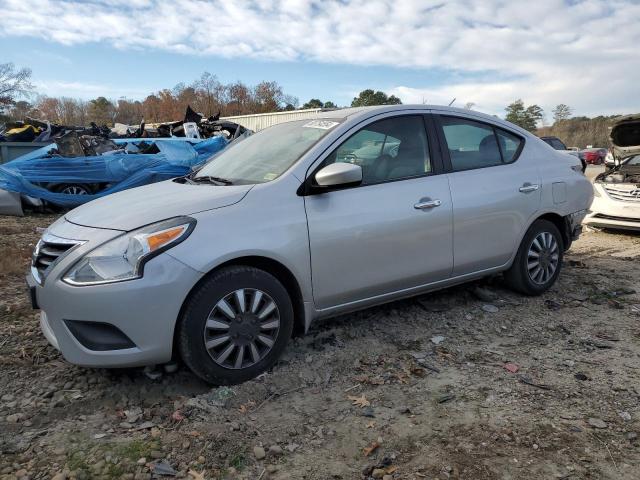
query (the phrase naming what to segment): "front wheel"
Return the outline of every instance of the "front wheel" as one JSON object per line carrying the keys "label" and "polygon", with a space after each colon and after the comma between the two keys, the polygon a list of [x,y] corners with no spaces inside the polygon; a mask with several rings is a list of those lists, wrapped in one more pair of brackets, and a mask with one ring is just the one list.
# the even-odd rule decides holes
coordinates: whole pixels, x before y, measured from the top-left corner
{"label": "front wheel", "polygon": [[534,222],[525,234],[512,265],[504,274],[507,285],[514,290],[527,295],[540,295],[550,288],[558,278],[561,269],[564,247],[562,237],[557,227],[550,221],[541,219]]}
{"label": "front wheel", "polygon": [[57,185],[54,189],[55,192],[64,194],[73,195],[91,195],[92,191],[90,186],[85,184],[79,184],[74,183],[70,184],[63,184]]}
{"label": "front wheel", "polygon": [[230,385],[240,383],[255,377],[272,366],[281,355],[292,333],[294,320],[292,302],[285,287],[272,275],[262,270],[246,266],[234,266],[221,269],[208,278],[187,300],[178,328],[178,346],[182,359],[193,372],[208,383],[219,385]]}

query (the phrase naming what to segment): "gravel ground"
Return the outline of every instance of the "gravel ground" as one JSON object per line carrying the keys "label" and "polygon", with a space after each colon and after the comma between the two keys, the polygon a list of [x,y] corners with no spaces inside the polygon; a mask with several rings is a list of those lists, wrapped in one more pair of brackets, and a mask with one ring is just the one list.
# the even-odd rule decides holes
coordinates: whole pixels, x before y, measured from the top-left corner
{"label": "gravel ground", "polygon": [[24,274],[35,240],[54,217],[41,215],[22,218],[0,217],[0,478],[150,479],[163,473],[192,479],[424,479],[640,479],[640,293],[640,235],[587,231],[568,253],[558,284],[541,298],[526,298],[503,288],[499,277],[317,323],[306,337],[295,339],[272,371],[258,379],[233,388],[210,389],[182,367],[153,379],[141,369],[109,371],[84,369],[67,364],[40,334],[36,313],[30,309],[24,289]]}

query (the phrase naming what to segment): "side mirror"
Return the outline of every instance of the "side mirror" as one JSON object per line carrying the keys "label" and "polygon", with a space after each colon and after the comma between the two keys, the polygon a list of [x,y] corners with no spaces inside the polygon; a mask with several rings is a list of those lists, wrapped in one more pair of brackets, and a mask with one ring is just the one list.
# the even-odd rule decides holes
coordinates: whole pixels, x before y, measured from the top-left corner
{"label": "side mirror", "polygon": [[318,186],[325,187],[342,186],[352,184],[359,184],[362,180],[362,168],[358,165],[347,163],[333,163],[323,168],[315,174],[315,180]]}

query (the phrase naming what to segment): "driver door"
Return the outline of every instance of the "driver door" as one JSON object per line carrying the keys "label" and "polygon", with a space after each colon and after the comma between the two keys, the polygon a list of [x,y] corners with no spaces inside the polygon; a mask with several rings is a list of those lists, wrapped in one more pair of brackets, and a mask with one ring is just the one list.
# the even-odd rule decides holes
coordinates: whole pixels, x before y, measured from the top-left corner
{"label": "driver door", "polygon": [[453,267],[452,240],[452,205],[447,176],[439,174],[439,167],[434,169],[433,152],[428,140],[423,115],[403,115],[372,122],[349,137],[329,155],[318,169],[335,162],[349,162],[362,165],[364,182],[358,186],[305,196],[305,205],[309,232],[314,302],[319,310],[398,292],[449,278]]}

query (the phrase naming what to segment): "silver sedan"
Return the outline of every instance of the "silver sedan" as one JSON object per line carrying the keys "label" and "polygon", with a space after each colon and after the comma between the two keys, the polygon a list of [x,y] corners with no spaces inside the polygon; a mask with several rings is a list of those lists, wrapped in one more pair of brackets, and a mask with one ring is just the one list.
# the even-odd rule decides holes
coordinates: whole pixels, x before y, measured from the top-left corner
{"label": "silver sedan", "polygon": [[229,147],[191,175],[118,193],[89,203],[70,212],[49,227],[35,249],[29,282],[34,306],[41,309],[41,330],[71,363],[90,366],[117,367],[159,364],[180,357],[199,377],[214,384],[232,384],[247,380],[274,366],[293,333],[304,333],[314,320],[428,292],[503,271],[506,285],[526,295],[541,294],[553,285],[561,271],[563,254],[580,232],[580,223],[593,197],[590,183],[582,174],[579,159],[558,152],[528,132],[492,116],[447,107],[399,105],[329,111],[316,118],[279,124]]}

